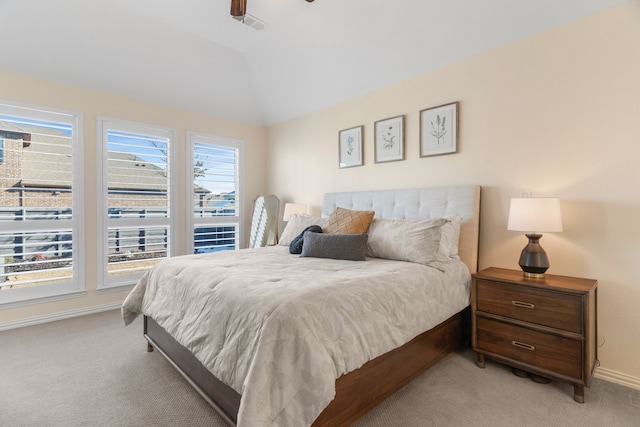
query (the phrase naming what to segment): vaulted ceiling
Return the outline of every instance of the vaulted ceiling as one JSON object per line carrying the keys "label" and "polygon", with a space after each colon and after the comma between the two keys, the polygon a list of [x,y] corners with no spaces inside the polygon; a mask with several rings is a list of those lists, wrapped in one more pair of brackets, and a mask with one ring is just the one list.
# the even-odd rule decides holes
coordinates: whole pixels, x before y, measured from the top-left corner
{"label": "vaulted ceiling", "polygon": [[7,71],[75,85],[255,124],[274,124],[443,66],[618,5],[628,0],[317,0],[312,3],[302,0],[247,0],[247,13],[266,23],[264,30],[257,30],[230,18],[230,0],[0,0],[0,69]]}

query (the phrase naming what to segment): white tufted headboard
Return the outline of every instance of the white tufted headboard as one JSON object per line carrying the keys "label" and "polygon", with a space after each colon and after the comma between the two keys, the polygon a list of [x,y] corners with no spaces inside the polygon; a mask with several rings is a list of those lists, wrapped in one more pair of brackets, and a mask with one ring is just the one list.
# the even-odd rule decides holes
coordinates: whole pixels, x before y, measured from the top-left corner
{"label": "white tufted headboard", "polygon": [[458,213],[464,217],[461,229],[459,248],[459,256],[472,273],[477,272],[478,258],[480,201],[481,187],[476,185],[461,186],[424,188],[420,189],[365,191],[330,193],[325,193],[322,209],[322,216],[326,217],[337,207],[355,210],[374,210],[376,217],[414,220],[436,218]]}

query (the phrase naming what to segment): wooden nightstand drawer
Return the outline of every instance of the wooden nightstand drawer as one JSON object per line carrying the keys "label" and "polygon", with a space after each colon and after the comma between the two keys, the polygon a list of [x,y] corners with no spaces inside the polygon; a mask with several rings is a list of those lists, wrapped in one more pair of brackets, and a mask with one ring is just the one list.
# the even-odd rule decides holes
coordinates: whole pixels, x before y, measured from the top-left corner
{"label": "wooden nightstand drawer", "polygon": [[582,326],[581,306],[582,301],[579,295],[556,292],[552,290],[529,288],[520,285],[477,279],[477,310],[550,327],[579,334],[583,333]]}
{"label": "wooden nightstand drawer", "polygon": [[548,274],[541,278],[527,278],[521,271],[499,268],[488,268],[474,274],[471,289],[472,323],[472,345],[477,354],[478,367],[485,368],[485,356],[529,372],[556,379],[568,381],[574,385],[574,401],[584,403],[584,387],[589,386],[597,360],[596,338],[597,334],[597,280]]}
{"label": "wooden nightstand drawer", "polygon": [[477,322],[477,343],[478,350],[485,351],[506,357],[512,360],[554,372],[561,375],[581,380],[582,376],[582,365],[578,362],[583,359],[580,341],[535,331],[518,326],[478,317]]}

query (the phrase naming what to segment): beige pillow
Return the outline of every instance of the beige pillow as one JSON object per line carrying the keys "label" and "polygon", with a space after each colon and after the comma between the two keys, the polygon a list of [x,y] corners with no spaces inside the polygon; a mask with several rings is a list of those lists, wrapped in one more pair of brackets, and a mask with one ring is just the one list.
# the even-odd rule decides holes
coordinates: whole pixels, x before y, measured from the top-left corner
{"label": "beige pillow", "polygon": [[459,215],[450,215],[443,217],[449,221],[442,226],[442,231],[439,252],[439,261],[447,261],[451,259],[459,259],[458,252],[461,224],[465,218]]}
{"label": "beige pillow", "polygon": [[334,210],[326,220],[326,224],[322,227],[325,233],[338,234],[362,234],[367,232],[375,214],[375,211],[358,211],[337,207]]}
{"label": "beige pillow", "polygon": [[368,252],[372,257],[418,263],[427,265],[438,260],[442,227],[449,221],[443,218],[427,220],[381,219],[374,219],[368,232],[369,236],[367,248]]}
{"label": "beige pillow", "polygon": [[305,215],[293,214],[290,218],[285,227],[279,239],[279,246],[289,246],[295,237],[297,237],[306,227],[313,225],[318,225],[323,229],[327,219]]}

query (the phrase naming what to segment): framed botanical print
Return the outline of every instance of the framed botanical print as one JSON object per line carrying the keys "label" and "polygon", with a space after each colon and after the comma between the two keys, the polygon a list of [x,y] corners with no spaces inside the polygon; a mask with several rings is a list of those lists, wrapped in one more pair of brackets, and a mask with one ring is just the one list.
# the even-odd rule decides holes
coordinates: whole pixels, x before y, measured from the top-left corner
{"label": "framed botanical print", "polygon": [[404,116],[398,116],[382,120],[376,121],[374,125],[375,155],[375,163],[389,162],[393,161],[404,160]]}
{"label": "framed botanical print", "polygon": [[455,153],[457,150],[458,102],[453,103],[426,109],[420,111],[420,157],[424,157],[444,154]]}
{"label": "framed botanical print", "polygon": [[346,168],[358,166],[363,166],[363,126],[357,126],[355,127],[339,131],[339,168]]}

